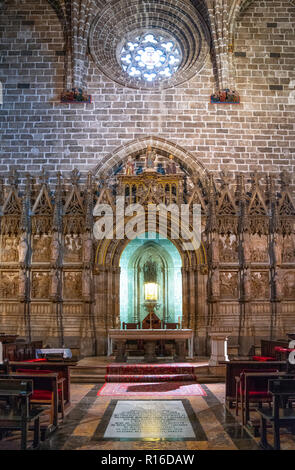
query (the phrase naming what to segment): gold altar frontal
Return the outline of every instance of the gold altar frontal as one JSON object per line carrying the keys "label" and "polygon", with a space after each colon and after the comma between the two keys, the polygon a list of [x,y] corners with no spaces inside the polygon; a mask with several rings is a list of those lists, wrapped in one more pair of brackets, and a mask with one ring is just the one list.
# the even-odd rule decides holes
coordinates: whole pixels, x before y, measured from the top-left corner
{"label": "gold altar frontal", "polygon": [[125,359],[125,354],[126,342],[129,340],[142,340],[145,344],[145,360],[150,361],[155,359],[156,341],[175,340],[177,347],[177,360],[185,360],[186,357],[193,358],[194,351],[193,350],[193,342],[194,334],[192,329],[177,329],[173,330],[165,329],[136,329],[130,330],[114,329],[110,329],[108,333],[108,356],[113,355],[113,344],[116,343],[117,349],[116,356],[116,360],[121,361]]}

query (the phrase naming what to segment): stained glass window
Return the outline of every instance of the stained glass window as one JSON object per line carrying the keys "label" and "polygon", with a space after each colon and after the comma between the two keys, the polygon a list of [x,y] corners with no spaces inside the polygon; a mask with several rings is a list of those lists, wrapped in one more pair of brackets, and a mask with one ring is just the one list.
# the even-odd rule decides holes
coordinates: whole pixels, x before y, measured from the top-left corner
{"label": "stained glass window", "polygon": [[181,63],[182,57],[180,48],[172,36],[165,34],[158,33],[145,33],[141,35],[135,35],[134,38],[129,38],[123,45],[120,51],[119,56],[120,63],[124,71],[131,77],[140,80],[151,82],[170,78],[178,69]]}

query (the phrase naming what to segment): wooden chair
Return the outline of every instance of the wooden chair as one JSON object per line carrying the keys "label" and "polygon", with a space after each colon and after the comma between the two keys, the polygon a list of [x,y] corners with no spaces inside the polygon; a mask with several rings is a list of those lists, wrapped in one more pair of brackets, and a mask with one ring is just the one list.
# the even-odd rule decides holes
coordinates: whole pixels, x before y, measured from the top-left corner
{"label": "wooden chair", "polygon": [[180,326],[179,323],[165,322],[163,322],[163,328],[166,329],[179,329]]}
{"label": "wooden chair", "polygon": [[[63,421],[65,413],[65,408],[64,385],[65,378],[59,375],[52,370],[21,369],[17,369],[17,374],[32,374],[32,378],[34,385],[34,390],[30,399],[30,404],[45,405],[50,405],[50,424],[57,426],[58,424],[58,416],[56,423],[55,414],[55,404],[54,391],[52,385],[52,374],[58,375],[57,380],[57,410],[60,406],[61,418]],[[41,376],[39,381],[37,376]],[[48,377],[48,381],[46,381],[46,376]]]}
{"label": "wooden chair", "polygon": [[[273,398],[273,405],[271,409],[266,409],[264,408],[257,410],[260,415],[260,424],[261,436],[260,445],[265,449],[273,448],[275,450],[280,450],[280,427],[287,427],[291,426],[293,431],[295,426],[295,409],[290,407],[286,408],[284,404],[290,395],[295,395],[295,379],[286,377],[283,379],[269,380],[268,389]],[[272,448],[267,441],[267,425],[268,421],[272,425],[274,433],[274,445]]]}
{"label": "wooden chair", "polygon": [[123,322],[122,324],[122,328],[125,329],[140,329],[140,322],[132,323]]}
{"label": "wooden chair", "polygon": [[34,436],[33,447],[35,448],[39,446],[40,442],[40,414],[44,411],[39,408],[30,409],[29,400],[33,390],[33,384],[31,380],[18,380],[7,378],[3,379],[0,379],[0,398],[5,397],[9,402],[4,406],[0,407],[0,434],[4,433],[8,431],[17,430],[21,430],[21,450],[26,450],[27,446],[27,436],[30,421],[34,423]]}
{"label": "wooden chair", "polygon": [[[268,381],[267,377],[274,374],[278,372],[278,369],[269,369],[261,370],[245,369],[241,371],[240,375],[235,377],[236,381],[236,417],[239,413],[239,402],[241,402],[242,421],[243,425],[247,422],[245,411],[245,406],[246,390],[248,395],[248,401],[257,403],[268,402],[272,401],[267,389]],[[249,373],[254,377],[260,377],[260,381],[258,385],[253,380],[251,384],[248,383],[247,391],[246,388],[246,378]]]}

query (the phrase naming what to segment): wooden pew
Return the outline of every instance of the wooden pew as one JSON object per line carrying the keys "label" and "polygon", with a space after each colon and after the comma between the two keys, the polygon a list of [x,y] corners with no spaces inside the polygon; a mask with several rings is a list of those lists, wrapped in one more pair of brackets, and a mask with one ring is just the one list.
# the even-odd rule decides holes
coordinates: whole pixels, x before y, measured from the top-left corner
{"label": "wooden pew", "polygon": [[[34,372],[11,372],[7,378],[28,380],[32,380],[33,384],[33,391],[30,397],[30,403],[34,404],[50,406],[50,432],[54,430],[58,427],[58,417],[59,403],[60,405],[61,417],[64,418],[64,398],[63,385],[65,380],[63,377],[59,379],[58,373],[43,373],[39,370]],[[60,400],[58,389],[61,389]],[[4,378],[4,376],[0,376],[0,378]]]}
{"label": "wooden pew", "polygon": [[42,349],[42,341],[34,341],[30,343],[26,343],[25,341],[7,341],[8,342],[2,341],[3,351],[3,358],[12,361],[20,361],[34,359],[35,357],[35,353],[36,349]]}
{"label": "wooden pew", "polygon": [[[260,445],[265,449],[273,448],[275,450],[280,450],[280,428],[291,426],[294,430],[295,422],[295,408],[286,408],[282,406],[285,401],[285,399],[295,394],[295,379],[284,378],[284,379],[269,380],[268,390],[273,396],[273,404],[272,409],[257,409],[260,415],[261,429],[261,436]],[[268,421],[272,424],[274,432],[274,445],[272,448],[267,441],[267,425]]]}
{"label": "wooden pew", "polygon": [[288,347],[289,342],[286,340],[261,340],[261,356],[277,357],[276,356],[275,351],[275,347],[279,346],[284,347]]}
{"label": "wooden pew", "polygon": [[18,380],[7,378],[0,379],[0,398],[5,398],[11,403],[0,406],[0,432],[5,432],[15,430],[21,430],[21,450],[26,450],[27,446],[27,438],[29,423],[34,422],[34,436],[33,447],[35,448],[39,446],[40,442],[40,415],[43,410],[38,408],[30,409],[29,400],[33,390],[33,384],[31,380]]}
{"label": "wooden pew", "polygon": [[241,373],[245,369],[249,371],[251,370],[259,372],[259,370],[277,369],[279,371],[285,372],[288,364],[284,361],[271,361],[267,362],[247,361],[232,360],[227,362],[225,360],[219,363],[226,365],[226,393],[225,391],[226,404],[231,408],[236,400],[236,377],[239,377]]}
{"label": "wooden pew", "polygon": [[56,362],[50,361],[26,362],[24,361],[18,362],[12,361],[14,362],[10,362],[10,367],[12,373],[17,371],[17,369],[23,369],[21,370],[27,369],[44,370],[50,370],[54,373],[58,373],[60,378],[64,377],[64,394],[65,406],[68,406],[70,403],[70,367],[74,367],[76,364],[76,362],[70,361],[60,361]]}

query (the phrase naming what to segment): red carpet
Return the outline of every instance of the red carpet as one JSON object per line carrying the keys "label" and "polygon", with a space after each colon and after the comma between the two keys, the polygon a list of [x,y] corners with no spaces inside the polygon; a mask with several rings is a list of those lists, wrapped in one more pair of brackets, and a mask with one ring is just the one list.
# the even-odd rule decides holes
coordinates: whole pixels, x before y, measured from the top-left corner
{"label": "red carpet", "polygon": [[171,363],[163,364],[115,364],[107,365],[107,373],[105,378],[106,382],[117,383],[138,383],[177,382],[192,382],[196,381],[196,377],[194,374],[194,368],[191,364],[181,363],[169,364]]}
{"label": "red carpet", "polygon": [[153,397],[158,396],[206,396],[206,393],[199,384],[182,382],[165,382],[163,383],[138,383],[134,384],[126,383],[107,383],[101,388],[97,394],[99,396],[122,396],[143,397],[153,395]]}
{"label": "red carpet", "polygon": [[155,375],[110,375],[110,374],[106,376],[106,382],[114,383],[121,382],[129,383],[136,382],[142,382],[140,383],[148,382],[146,383],[153,382],[183,382],[181,381],[188,382],[194,382],[196,379],[195,375],[191,374],[177,374]]}

